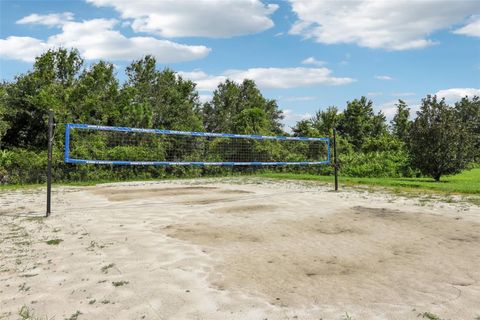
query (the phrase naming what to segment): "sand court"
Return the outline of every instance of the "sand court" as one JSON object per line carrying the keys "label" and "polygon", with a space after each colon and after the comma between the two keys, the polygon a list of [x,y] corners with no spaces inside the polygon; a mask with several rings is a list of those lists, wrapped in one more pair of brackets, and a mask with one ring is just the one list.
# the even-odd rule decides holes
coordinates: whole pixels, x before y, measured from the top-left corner
{"label": "sand court", "polygon": [[347,313],[354,319],[418,319],[423,312],[431,312],[447,319],[473,319],[480,315],[480,207],[461,201],[444,203],[441,198],[427,202],[385,193],[350,189],[335,193],[327,186],[311,183],[240,178],[236,179],[208,179],[106,184],[90,187],[59,187],[54,190],[53,215],[47,219],[40,218],[44,197],[43,190],[18,190],[1,193],[0,318],[16,319],[22,307],[40,317],[68,318],[79,311],[78,319],[301,319],[342,319]]}

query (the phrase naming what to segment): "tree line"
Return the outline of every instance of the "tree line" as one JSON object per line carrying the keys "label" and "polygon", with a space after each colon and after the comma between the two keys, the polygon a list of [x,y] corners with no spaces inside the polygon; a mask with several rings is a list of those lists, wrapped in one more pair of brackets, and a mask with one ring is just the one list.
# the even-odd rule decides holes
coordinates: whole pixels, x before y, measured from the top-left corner
{"label": "tree line", "polygon": [[[284,116],[275,100],[264,97],[254,81],[246,79],[239,84],[228,79],[217,86],[210,101],[201,103],[195,84],[169,69],[159,70],[154,57],[148,55],[131,63],[126,69],[126,79],[122,84],[117,78],[114,64],[102,61],[86,66],[78,51],[61,48],[47,51],[36,59],[31,70],[16,76],[13,80],[0,83],[0,183],[42,182],[45,178],[44,169],[48,110],[53,109],[57,123],[77,123],[193,131],[225,132],[247,134],[288,135],[282,124]],[[480,97],[463,98],[452,106],[433,95],[423,98],[415,119],[411,120],[410,109],[404,101],[398,100],[396,114],[389,124],[382,112],[375,113],[372,101],[364,97],[347,102],[343,112],[334,106],[318,111],[312,119],[298,121],[292,129],[294,136],[331,136],[334,127],[339,133],[340,164],[343,174],[354,176],[430,176],[438,181],[442,175],[459,172],[480,159]],[[67,166],[61,162],[62,142],[56,142],[56,176],[57,180],[100,179],[135,177],[159,177],[167,175],[194,175],[224,173],[223,168],[100,168]],[[311,168],[295,167],[277,169],[298,172],[332,173],[330,167]],[[56,133],[62,133],[60,125]]]}

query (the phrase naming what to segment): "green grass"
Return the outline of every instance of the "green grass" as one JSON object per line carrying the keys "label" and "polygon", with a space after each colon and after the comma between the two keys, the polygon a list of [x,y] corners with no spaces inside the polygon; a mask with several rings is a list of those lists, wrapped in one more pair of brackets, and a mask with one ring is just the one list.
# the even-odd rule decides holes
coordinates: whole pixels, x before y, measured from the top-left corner
{"label": "green grass", "polygon": [[60,239],[52,239],[47,241],[46,240],[46,244],[51,245],[58,245],[64,240]]}
{"label": "green grass", "polygon": [[[475,168],[456,175],[442,177],[441,182],[436,182],[430,178],[390,178],[386,177],[378,178],[373,178],[345,177],[340,174],[339,181],[340,185],[353,186],[365,185],[375,187],[384,187],[391,188],[395,191],[404,192],[418,192],[418,191],[448,194],[461,194],[480,195],[480,168]],[[260,173],[253,176],[280,179],[305,180],[329,183],[333,183],[333,176],[322,176],[311,174],[279,173]],[[106,183],[132,181],[141,181],[139,179],[117,180],[113,179],[111,180],[101,180],[78,182],[67,182],[55,183],[55,186],[90,186],[102,183]],[[30,189],[34,188],[45,187],[45,184],[25,184],[21,185],[0,185],[0,190],[17,189]],[[142,181],[152,180],[150,181],[166,180],[191,179],[189,178],[179,178],[169,177],[160,179],[140,179]],[[236,175],[234,176],[225,176],[230,178],[246,176],[248,175]],[[204,178],[218,178],[221,176],[212,176]]]}
{"label": "green grass", "polygon": [[35,184],[31,183],[33,184],[4,184],[6,185],[0,184],[0,190],[5,190],[30,189],[34,189],[44,187],[47,185],[45,184]]}
{"label": "green grass", "polygon": [[103,273],[107,274],[109,269],[115,266],[113,265],[115,264],[111,263],[107,265],[102,267],[101,270]]}
{"label": "green grass", "polygon": [[[441,193],[458,194],[480,194],[480,168],[476,168],[456,175],[448,176],[443,177],[440,182],[436,182],[432,179],[426,178],[368,178],[344,177],[340,175],[339,180],[340,185],[354,186],[361,185],[376,186],[393,188],[398,191],[412,192],[423,191],[429,191]],[[277,173],[263,173],[255,176],[279,179],[287,179],[317,181],[333,183],[333,176],[321,176],[309,174]]]}
{"label": "green grass", "polygon": [[[107,179],[95,179],[83,181],[61,181],[59,182],[53,181],[53,187],[64,186],[94,186],[98,184],[110,183],[125,182],[150,181],[154,181],[177,180],[185,180],[201,178],[203,177],[188,176],[180,177],[170,176],[165,177],[157,178],[135,178],[135,177],[124,179],[117,178]],[[46,182],[44,183],[36,183],[14,184],[10,184],[0,185],[0,190],[18,190],[31,189],[46,188]],[[219,178],[223,176],[218,175],[212,175],[210,176],[206,176],[203,178]]]}
{"label": "green grass", "polygon": [[68,318],[65,318],[65,320],[77,320],[82,313],[81,312],[77,310],[77,311]]}
{"label": "green grass", "polygon": [[28,320],[41,319],[37,317],[36,317],[30,309],[26,306],[22,306],[18,314],[19,315],[21,320]]}
{"label": "green grass", "polygon": [[421,314],[418,316],[422,316],[422,318],[432,320],[443,320],[440,317],[432,313],[428,312],[425,312]]}
{"label": "green grass", "polygon": [[128,284],[130,282],[126,281],[113,281],[112,284],[115,287],[123,286]]}

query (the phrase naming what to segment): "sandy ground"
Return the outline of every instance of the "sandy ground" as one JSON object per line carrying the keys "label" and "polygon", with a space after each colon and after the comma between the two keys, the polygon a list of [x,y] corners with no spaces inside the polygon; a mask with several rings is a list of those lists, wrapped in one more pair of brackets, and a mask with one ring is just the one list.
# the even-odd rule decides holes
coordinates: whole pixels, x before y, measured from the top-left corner
{"label": "sandy ground", "polygon": [[385,193],[349,189],[336,193],[319,184],[242,178],[110,184],[87,187],[61,187],[54,189],[53,215],[47,219],[42,218],[45,194],[43,189],[0,191],[0,319],[19,319],[19,312],[32,314],[40,319],[408,319],[422,319],[426,311],[445,319],[480,319],[480,208],[459,198],[408,198]]}

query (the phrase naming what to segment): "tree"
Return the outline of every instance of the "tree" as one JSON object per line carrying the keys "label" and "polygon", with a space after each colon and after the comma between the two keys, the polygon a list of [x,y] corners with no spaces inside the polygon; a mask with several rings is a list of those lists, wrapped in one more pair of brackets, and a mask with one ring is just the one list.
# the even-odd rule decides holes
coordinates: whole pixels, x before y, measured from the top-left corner
{"label": "tree", "polygon": [[120,126],[127,126],[141,128],[153,128],[153,114],[151,105],[147,102],[143,101],[137,101],[136,96],[137,96],[137,92],[136,88],[132,87],[124,87],[119,93],[119,105],[121,109],[122,117],[118,121]]}
{"label": "tree", "polygon": [[239,122],[236,122],[237,116],[247,109],[258,109],[264,112],[268,121],[263,124],[262,132],[272,133],[281,133],[282,124],[280,122],[283,117],[282,112],[279,108],[275,100],[265,99],[253,80],[245,80],[240,84],[234,82],[229,79],[224,82],[219,84],[213,95],[212,100],[204,104],[203,109],[203,117],[206,130],[214,132],[238,132],[243,129],[237,126]]}
{"label": "tree", "polygon": [[330,136],[334,128],[336,128],[341,116],[338,112],[338,108],[334,106],[329,106],[326,110],[318,111],[316,112],[315,116],[311,119],[313,127],[318,131],[319,135],[326,136]]}
{"label": "tree", "polygon": [[6,132],[8,127],[8,123],[6,119],[7,107],[6,101],[7,99],[7,95],[6,91],[7,83],[3,82],[1,83],[0,84],[0,149],[2,149],[2,139]]}
{"label": "tree", "polygon": [[464,127],[467,132],[466,140],[471,141],[471,147],[472,156],[477,160],[475,161],[480,161],[480,97],[475,96],[471,99],[465,97],[455,104],[455,108],[457,115],[460,120],[460,125]]}
{"label": "tree", "polygon": [[373,110],[373,102],[365,97],[361,97],[360,99],[355,99],[351,102],[347,102],[347,106],[343,114],[343,116],[339,121],[338,127],[341,134],[347,138],[347,139],[353,146],[356,151],[361,151],[362,146],[366,138],[371,137],[377,137],[387,132],[386,131],[385,117],[380,111],[376,116]]}
{"label": "tree", "polygon": [[50,49],[35,59],[35,62],[33,68],[33,72],[39,81],[44,84],[48,84],[57,83],[67,87],[71,86],[75,81],[78,74],[82,67],[84,62],[77,49],[68,50],[64,48],[55,49]]}
{"label": "tree", "polygon": [[316,137],[320,136],[320,134],[318,130],[314,127],[314,124],[312,120],[307,119],[303,119],[303,120],[298,121],[294,127],[292,127],[292,129],[294,136],[312,137]]}
{"label": "tree", "polygon": [[371,120],[371,124],[372,126],[371,128],[370,137],[379,137],[383,135],[388,134],[387,126],[386,122],[386,118],[382,111],[379,111],[376,115],[375,114]]}
{"label": "tree", "polygon": [[268,134],[269,132],[264,129],[269,127],[269,120],[264,110],[257,108],[250,108],[242,110],[234,119],[234,124],[237,129],[237,132],[241,134]]}
{"label": "tree", "polygon": [[391,122],[392,132],[396,137],[402,141],[406,142],[408,137],[408,133],[411,125],[411,121],[409,119],[410,113],[410,109],[407,105],[403,100],[399,99],[398,103],[396,104],[397,110]]}
{"label": "tree", "polygon": [[54,109],[58,121],[64,122],[69,113],[70,95],[76,83],[78,74],[83,64],[83,60],[76,49],[69,50],[61,48],[54,50],[50,50],[36,58],[32,71],[16,77],[14,82],[6,87],[6,103],[9,109],[6,119],[9,125],[4,137],[5,145],[11,147],[45,148],[47,141],[46,135],[47,129],[48,109]]}
{"label": "tree", "polygon": [[155,99],[156,103],[154,109],[154,125],[159,128],[190,131],[200,131],[204,129],[201,114],[201,105],[195,83],[189,80],[186,80],[179,76],[173,71],[169,69],[165,69],[157,74],[157,81],[155,89],[156,93]]}
{"label": "tree", "polygon": [[113,64],[103,61],[94,64],[88,69],[83,71],[75,85],[71,95],[71,100],[76,102],[71,104],[71,108],[69,112],[73,122],[107,125],[117,125],[118,121],[121,117],[121,111],[118,105],[119,85],[116,78]]}
{"label": "tree", "polygon": [[464,169],[471,160],[470,144],[465,139],[467,133],[454,109],[446,104],[444,99],[438,101],[436,96],[427,95],[422,101],[421,109],[417,113],[417,117],[412,124],[409,134],[409,152],[414,166],[420,170],[423,174],[428,175],[439,181],[442,175],[459,173]]}
{"label": "tree", "polygon": [[[122,102],[124,103],[125,113],[132,111],[136,114],[135,118],[142,123],[151,123],[152,127],[176,130],[198,131],[203,129],[200,110],[201,105],[199,101],[198,93],[195,88],[195,83],[189,80],[185,80],[170,69],[165,69],[162,71],[156,71],[156,61],[154,57],[148,55],[141,59],[134,61],[126,70],[128,79],[122,91]],[[141,117],[141,113],[145,113],[147,117]]]}

